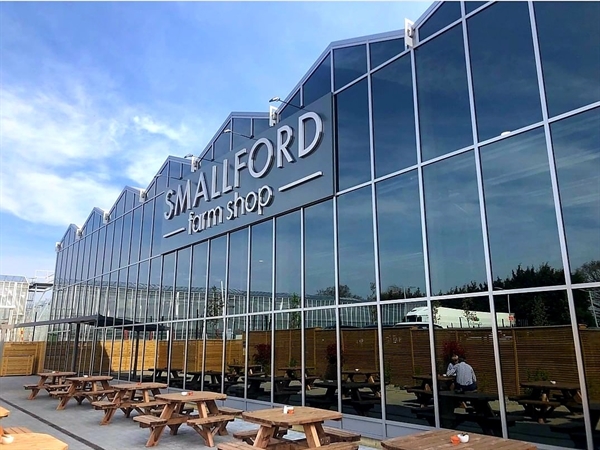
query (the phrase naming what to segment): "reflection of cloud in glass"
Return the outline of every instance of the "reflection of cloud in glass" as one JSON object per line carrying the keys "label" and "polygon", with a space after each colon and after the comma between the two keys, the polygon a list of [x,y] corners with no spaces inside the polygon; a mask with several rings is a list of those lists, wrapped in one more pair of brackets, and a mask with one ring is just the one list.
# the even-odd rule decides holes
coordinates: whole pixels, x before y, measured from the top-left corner
{"label": "reflection of cloud in glass", "polygon": [[509,277],[517,265],[537,267],[547,262],[553,268],[561,269],[562,265],[547,154],[544,130],[540,128],[486,146],[481,149],[482,168],[493,276],[502,278]]}
{"label": "reflection of cloud in glass", "polygon": [[304,209],[305,229],[305,289],[307,295],[314,295],[319,291],[335,285],[334,270],[334,249],[333,226],[333,209],[332,200],[324,202]]}
{"label": "reflection of cloud in glass", "polygon": [[301,252],[300,210],[292,213],[276,218],[276,293],[283,295],[295,294],[300,295],[301,290],[300,285],[301,266],[300,262]]}
{"label": "reflection of cloud in glass", "polygon": [[600,260],[600,108],[592,110],[552,124],[551,128],[558,178],[571,270],[575,271],[580,265],[593,260]]}
{"label": "reflection of cloud in glass", "polygon": [[366,73],[367,67],[366,47],[365,43],[360,45],[333,50],[334,58],[334,75],[335,89],[339,89],[360,76]]}

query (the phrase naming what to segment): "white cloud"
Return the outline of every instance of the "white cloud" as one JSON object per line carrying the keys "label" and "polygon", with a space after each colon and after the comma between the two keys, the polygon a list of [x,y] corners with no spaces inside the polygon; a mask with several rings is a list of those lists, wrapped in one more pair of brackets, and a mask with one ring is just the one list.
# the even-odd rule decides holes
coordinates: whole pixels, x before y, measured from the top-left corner
{"label": "white cloud", "polygon": [[133,117],[133,122],[138,130],[142,130],[152,134],[164,136],[173,141],[181,143],[187,142],[190,133],[185,125],[180,125],[179,129],[175,129],[166,124],[155,121],[152,117],[146,116],[141,117],[137,115]]}

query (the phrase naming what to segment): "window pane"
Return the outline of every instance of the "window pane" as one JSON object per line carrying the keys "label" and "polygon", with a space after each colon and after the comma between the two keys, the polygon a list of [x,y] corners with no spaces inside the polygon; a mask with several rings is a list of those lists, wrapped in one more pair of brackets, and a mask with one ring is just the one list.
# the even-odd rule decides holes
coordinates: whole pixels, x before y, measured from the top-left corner
{"label": "window pane", "polygon": [[176,253],[171,253],[164,256],[163,261],[161,288],[160,315],[160,321],[172,319],[173,312],[174,298],[175,258]]}
{"label": "window pane", "polygon": [[251,261],[250,306],[250,312],[270,311],[272,308],[272,299],[271,295],[272,291],[273,243],[273,224],[271,220],[260,224],[256,225],[251,228]]}
{"label": "window pane", "polygon": [[423,170],[431,286],[433,295],[446,293],[467,292],[488,289],[482,285],[486,281],[481,224],[474,156],[472,152],[468,152],[427,166]]}
{"label": "window pane", "polygon": [[329,53],[321,63],[314,71],[303,85],[303,95],[304,99],[303,104],[305,107],[331,91],[331,57]]}
{"label": "window pane", "polygon": [[[221,133],[216,139],[213,144],[214,150],[214,159],[219,160],[225,156],[230,150],[231,140],[231,133],[225,133],[221,132]],[[231,127],[231,122],[228,122],[223,130],[227,129]]]}
{"label": "window pane", "polygon": [[414,171],[376,184],[380,272],[381,300],[389,300],[403,298],[419,297],[425,295],[425,282],[422,235],[417,172]]}
{"label": "window pane", "polygon": [[375,283],[373,228],[371,197],[371,187],[365,187],[338,197],[338,236],[340,299],[340,303],[354,302],[358,300],[375,300]]}
{"label": "window pane", "polygon": [[295,105],[293,106],[289,106],[283,103],[279,104],[280,111],[279,114],[279,120],[281,121],[294,114],[298,112],[298,108],[293,107],[295,106],[300,107],[300,91],[297,91],[292,98],[288,101],[289,105]]}
{"label": "window pane", "polygon": [[370,46],[370,67],[374,68],[395,56],[405,51],[405,46],[403,37],[389,40],[371,43]]}
{"label": "window pane", "polygon": [[423,161],[473,144],[462,29],[459,24],[415,50],[421,143]]}
{"label": "window pane", "polygon": [[[249,136],[252,134],[251,125],[251,118],[232,118],[233,123],[232,128],[234,132]],[[232,137],[233,141],[232,148],[235,149],[243,145],[248,142],[248,139],[233,133]]]}
{"label": "window pane", "polygon": [[273,318],[272,313],[266,314],[254,315],[249,317],[248,350],[248,368],[255,372],[262,372],[267,376],[254,375],[248,385],[247,394],[247,398],[271,402],[271,379],[272,359],[271,325]]}
{"label": "window pane", "polygon": [[[551,130],[558,178],[571,270],[572,274],[587,264],[600,260],[600,170],[600,109],[595,109],[551,124]],[[600,281],[600,279],[578,278],[572,282],[585,282]]]}
{"label": "window pane", "polygon": [[333,226],[333,209],[332,200],[321,203],[304,209],[305,229],[305,281],[306,307],[326,305],[331,305],[335,303],[334,243]]}
{"label": "window pane", "polygon": [[[507,407],[509,418],[518,419],[516,426],[508,427],[508,437],[563,447],[586,448],[584,437],[572,439],[579,433],[585,434],[582,412],[581,399],[573,333],[566,292],[562,291],[494,295],[499,325],[510,309],[515,320],[499,330],[500,355],[504,392],[508,398]],[[551,406],[547,409],[538,405],[540,400],[550,402]],[[548,364],[548,358],[553,360],[554,364]]]}
{"label": "window pane", "polygon": [[253,133],[256,137],[258,135],[269,128],[269,120],[267,119],[253,119]]}
{"label": "window pane", "polygon": [[465,10],[467,14],[475,10],[486,3],[487,2],[477,1],[465,1]]}
{"label": "window pane", "polygon": [[211,240],[210,245],[210,258],[209,267],[208,290],[208,295],[206,311],[206,317],[212,317],[223,315],[224,298],[223,296],[225,287],[226,277],[227,240],[227,236],[223,236]]}
{"label": "window pane", "polygon": [[[301,321],[301,315],[300,311],[279,313],[274,315],[275,326],[274,347],[274,362],[273,364],[275,377],[272,384],[273,398],[273,403],[280,404],[302,406],[302,379],[301,362],[302,358],[301,347],[302,338]],[[286,370],[283,368],[293,368],[297,368],[293,370]],[[306,372],[310,373],[308,367]]]}
{"label": "window pane", "polygon": [[136,263],[139,261],[140,245],[141,234],[142,220],[142,214],[143,210],[142,207],[138,207],[133,211],[132,228],[131,238],[130,263]]}
{"label": "window pane", "polygon": [[379,177],[413,165],[417,163],[417,155],[415,131],[411,67],[410,54],[397,60],[374,73],[372,79],[373,125],[375,160],[375,176]]}
{"label": "window pane", "polygon": [[336,91],[362,75],[366,73],[367,68],[366,45],[363,44],[355,46],[337,49],[333,50],[334,64],[334,86]]}
{"label": "window pane", "polygon": [[248,240],[249,230],[246,228],[230,234],[229,281],[227,314],[242,314],[246,312],[247,287],[248,275]]}
{"label": "window pane", "polygon": [[301,247],[300,210],[292,213],[276,218],[276,286],[275,309],[291,309],[300,307],[301,284]]}
{"label": "window pane", "polygon": [[[534,2],[536,21],[549,115],[551,117],[600,100],[600,60],[598,46],[600,39],[600,2],[558,1],[556,2]],[[568,39],[557,39],[556,30],[562,28],[566,24],[574,24],[569,29]]]}
{"label": "window pane", "polygon": [[204,311],[206,292],[207,254],[208,242],[204,242],[199,244],[194,245],[192,249],[192,264],[191,287],[191,296],[189,316],[191,318],[198,318],[204,316]]}
{"label": "window pane", "polygon": [[460,2],[452,1],[447,2],[443,2],[439,8],[419,27],[419,40],[423,40],[447,26],[460,18],[461,14]]}
{"label": "window pane", "polygon": [[152,233],[152,257],[161,253],[161,245],[163,237],[162,227],[164,221],[164,215],[162,214],[164,202],[164,192],[155,198],[154,203],[156,212],[154,217]]}
{"label": "window pane", "polygon": [[177,269],[175,283],[174,314],[173,318],[176,320],[184,319],[188,318],[187,313],[189,306],[188,302],[189,298],[190,268],[190,258],[191,248],[187,248],[177,252]]}
{"label": "window pane", "polygon": [[370,146],[367,80],[365,79],[338,94],[336,98],[337,111],[336,119],[338,158],[338,179],[339,191],[370,180]]}
{"label": "window pane", "polygon": [[149,201],[143,204],[142,231],[140,249],[140,260],[144,260],[150,256],[151,240],[152,235],[153,217],[152,218],[154,202],[153,201]]}
{"label": "window pane", "polygon": [[528,7],[527,2],[500,2],[489,7],[467,20],[474,93],[479,141],[482,141],[499,135],[503,132],[517,129],[542,120],[541,108],[533,48]]}
{"label": "window pane", "polygon": [[[562,284],[564,279],[549,169],[544,131],[540,128],[482,147],[481,158],[493,278],[497,280],[500,287],[530,287],[553,284]],[[535,277],[536,270],[543,272],[546,276]],[[516,275],[521,279],[511,286],[511,282]]]}

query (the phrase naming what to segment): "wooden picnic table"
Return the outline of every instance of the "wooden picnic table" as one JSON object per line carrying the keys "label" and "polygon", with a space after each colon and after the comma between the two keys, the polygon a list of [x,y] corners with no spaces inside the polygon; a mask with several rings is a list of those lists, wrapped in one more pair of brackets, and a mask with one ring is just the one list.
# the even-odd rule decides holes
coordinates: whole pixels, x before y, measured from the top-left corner
{"label": "wooden picnic table", "polygon": [[[235,373],[240,376],[244,376],[245,374],[245,370],[246,366],[242,364],[230,364],[229,363],[228,368]],[[255,365],[249,364],[247,370],[247,375],[254,375],[262,370],[262,366],[260,365]]]}
{"label": "wooden picnic table", "polygon": [[6,446],[11,450],[67,450],[69,445],[48,434],[36,433],[20,433],[12,435],[14,439],[12,443]]}
{"label": "wooden picnic table", "polygon": [[169,385],[162,383],[144,382],[132,383],[112,385],[111,387],[116,391],[112,401],[96,401],[92,403],[95,409],[103,410],[105,414],[100,424],[105,425],[110,423],[117,409],[121,409],[128,418],[133,410],[137,411],[141,414],[150,414],[152,409],[164,405],[165,401],[156,400],[156,395],[160,394],[160,389],[165,389]]}
{"label": "wooden picnic table", "polygon": [[82,404],[83,400],[87,398],[90,403],[106,398],[111,398],[115,391],[111,387],[109,383],[113,378],[112,376],[84,376],[80,377],[67,377],[66,381],[71,383],[66,391],[55,392],[51,393],[52,395],[61,398],[56,410],[63,410],[71,398],[75,398],[78,404]]}
{"label": "wooden picnic table", "polygon": [[[502,436],[501,423],[501,417],[491,407],[489,403],[498,400],[498,396],[494,394],[471,392],[441,391],[438,393],[439,397],[440,420],[443,427],[454,429],[465,421],[469,421],[477,423],[480,427],[485,435],[494,436]],[[454,410],[462,405],[469,405],[464,413],[456,413]],[[507,417],[508,426],[514,425],[515,421],[512,417]],[[429,421],[429,425],[435,426],[435,419],[433,422]]]}
{"label": "wooden picnic table", "polygon": [[[285,376],[292,379],[301,379],[301,377],[298,377],[297,374],[298,372],[302,372],[302,367],[300,366],[289,366],[287,367],[281,367],[277,369],[280,371],[285,372]],[[305,367],[305,375],[306,377],[310,376],[308,372],[315,369],[314,367],[307,367],[309,366]]]}
{"label": "wooden picnic table", "polygon": [[[531,390],[529,394],[525,396],[519,396],[518,403],[524,407],[526,414],[541,423],[545,423],[556,407],[565,406],[571,413],[574,407],[581,404],[581,397],[579,384],[575,383],[571,383],[546,381],[534,381],[532,382],[522,382],[520,387]],[[557,395],[553,395],[553,392],[561,392]]]}
{"label": "wooden picnic table", "polygon": [[469,450],[488,450],[495,447],[500,447],[504,450],[535,450],[537,447],[532,443],[472,433],[468,433],[470,438],[468,444],[460,444],[456,445],[451,443],[450,437],[458,433],[454,430],[442,429],[403,436],[382,441],[381,442],[382,447],[386,450],[419,450],[440,449],[440,450],[463,446]]}
{"label": "wooden picnic table", "polygon": [[[194,428],[204,439],[207,446],[214,447],[214,434],[227,435],[226,427],[227,423],[235,418],[233,415],[221,414],[215,400],[224,400],[228,397],[225,394],[201,391],[196,391],[183,395],[179,393],[161,394],[154,396],[158,400],[164,400],[166,404],[158,418],[151,416],[137,416],[133,419],[141,424],[139,425],[151,428],[151,434],[145,446],[151,447],[157,444],[166,426],[171,429],[171,435],[176,435],[180,426],[185,423]],[[194,403],[199,414],[185,414],[184,407],[186,403]]]}
{"label": "wooden picnic table", "polygon": [[266,449],[272,438],[278,433],[280,428],[289,428],[295,425],[299,425],[303,426],[306,437],[308,448],[316,448],[322,446],[322,442],[328,442],[328,439],[323,429],[323,422],[327,420],[342,420],[342,414],[338,412],[308,407],[294,407],[294,414],[284,414],[282,408],[275,408],[244,412],[242,416],[244,420],[261,425],[252,446]]}
{"label": "wooden picnic table", "polygon": [[355,382],[355,376],[360,376],[364,377],[365,381],[369,383],[376,383],[375,378],[374,380],[373,374],[378,374],[378,370],[366,370],[358,368],[351,370],[343,370],[341,373],[347,377],[347,381],[351,382]]}
{"label": "wooden picnic table", "polygon": [[76,372],[65,372],[53,371],[51,372],[43,372],[36,375],[40,377],[40,379],[37,384],[30,384],[24,385],[24,389],[32,390],[28,398],[30,400],[34,399],[42,389],[46,390],[49,393],[56,390],[65,389],[68,387],[64,378],[76,375]]}
{"label": "wooden picnic table", "polygon": [[[0,406],[0,419],[7,417],[10,415],[10,411]],[[0,437],[3,433],[3,429],[1,423],[0,426]]]}
{"label": "wooden picnic table", "polygon": [[[364,416],[376,405],[381,404],[380,391],[381,387],[379,383],[359,382],[354,382],[342,381],[341,385],[342,389],[342,402],[350,404],[358,414]],[[329,409],[333,405],[337,405],[337,396],[336,394],[338,387],[337,381],[327,381],[315,382],[313,387],[326,388],[326,393],[323,395],[306,396],[306,402],[312,404],[321,404]],[[361,391],[368,388],[371,392]]]}

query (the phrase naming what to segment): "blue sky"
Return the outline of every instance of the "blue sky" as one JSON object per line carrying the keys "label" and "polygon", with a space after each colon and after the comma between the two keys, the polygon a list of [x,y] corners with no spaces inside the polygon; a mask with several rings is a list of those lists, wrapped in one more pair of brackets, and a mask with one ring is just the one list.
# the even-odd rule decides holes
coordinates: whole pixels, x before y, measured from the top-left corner
{"label": "blue sky", "polygon": [[32,277],[40,270],[54,271],[55,259],[54,243],[60,240],[70,223],[81,226],[95,205],[108,211],[125,185],[145,188],[168,155],[198,154],[231,111],[268,111],[268,98],[287,95],[331,41],[400,29],[406,17],[414,21],[430,6],[430,2],[221,2],[46,3],[0,2],[0,274]]}

